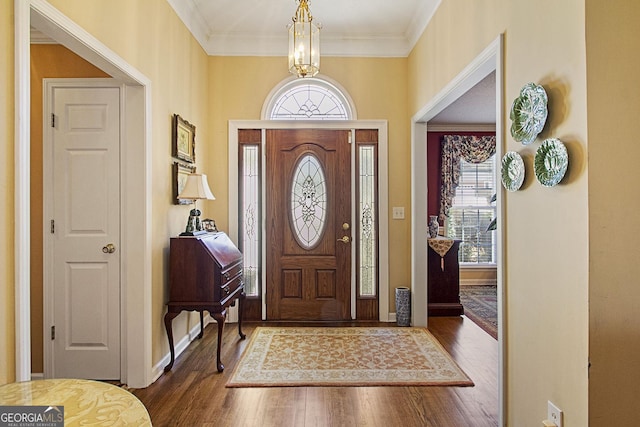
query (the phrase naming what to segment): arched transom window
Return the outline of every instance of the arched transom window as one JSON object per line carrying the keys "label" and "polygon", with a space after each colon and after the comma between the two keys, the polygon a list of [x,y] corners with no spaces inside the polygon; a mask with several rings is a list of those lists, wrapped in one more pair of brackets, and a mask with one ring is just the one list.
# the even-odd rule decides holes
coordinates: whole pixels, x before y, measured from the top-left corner
{"label": "arched transom window", "polygon": [[266,119],[275,120],[350,120],[355,119],[352,105],[346,95],[334,84],[324,79],[312,78],[290,80],[282,85],[271,95],[266,107]]}

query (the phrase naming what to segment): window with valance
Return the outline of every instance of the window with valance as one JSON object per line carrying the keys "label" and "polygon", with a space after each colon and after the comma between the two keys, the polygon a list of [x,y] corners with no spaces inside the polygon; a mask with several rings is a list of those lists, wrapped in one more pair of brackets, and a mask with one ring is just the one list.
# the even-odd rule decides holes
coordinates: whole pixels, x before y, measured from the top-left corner
{"label": "window with valance", "polygon": [[460,263],[495,264],[495,243],[493,233],[487,231],[488,225],[495,216],[495,207],[491,201],[496,191],[495,161],[496,141],[495,136],[476,136],[444,135],[442,143],[440,207],[439,219],[445,223],[448,237],[462,240],[460,248]]}

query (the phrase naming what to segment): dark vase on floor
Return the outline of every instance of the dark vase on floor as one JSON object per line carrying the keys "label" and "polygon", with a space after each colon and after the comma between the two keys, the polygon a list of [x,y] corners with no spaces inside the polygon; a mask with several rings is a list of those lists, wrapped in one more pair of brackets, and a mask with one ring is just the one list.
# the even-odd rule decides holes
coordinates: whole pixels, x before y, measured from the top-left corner
{"label": "dark vase on floor", "polygon": [[396,320],[398,326],[410,326],[410,309],[411,305],[410,296],[410,289],[405,287],[399,287],[395,289],[396,303]]}

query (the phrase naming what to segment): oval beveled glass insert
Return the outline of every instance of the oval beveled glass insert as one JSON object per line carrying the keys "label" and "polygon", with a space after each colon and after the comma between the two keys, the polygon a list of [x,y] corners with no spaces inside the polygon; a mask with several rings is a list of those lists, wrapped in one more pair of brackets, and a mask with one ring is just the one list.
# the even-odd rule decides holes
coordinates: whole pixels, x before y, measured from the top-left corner
{"label": "oval beveled glass insert", "polygon": [[324,172],[318,159],[312,154],[305,154],[298,162],[294,170],[291,186],[291,221],[296,241],[305,249],[309,250],[316,246],[322,237],[325,229],[327,209],[327,185]]}

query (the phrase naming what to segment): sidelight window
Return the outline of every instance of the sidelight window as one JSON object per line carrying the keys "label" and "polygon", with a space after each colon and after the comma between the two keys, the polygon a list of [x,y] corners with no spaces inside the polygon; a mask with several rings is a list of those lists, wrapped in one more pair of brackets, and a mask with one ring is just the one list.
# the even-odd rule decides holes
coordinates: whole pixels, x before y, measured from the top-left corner
{"label": "sidelight window", "polygon": [[358,205],[358,261],[358,293],[360,297],[375,297],[377,293],[377,248],[378,244],[377,237],[377,204],[376,200],[377,190],[376,161],[376,145],[358,144]]}
{"label": "sidelight window", "polygon": [[260,295],[260,231],[260,155],[259,144],[241,144],[240,149],[240,190],[241,194],[240,203],[240,245],[242,249],[244,260],[244,272],[245,292],[248,297],[256,297]]}

